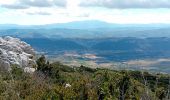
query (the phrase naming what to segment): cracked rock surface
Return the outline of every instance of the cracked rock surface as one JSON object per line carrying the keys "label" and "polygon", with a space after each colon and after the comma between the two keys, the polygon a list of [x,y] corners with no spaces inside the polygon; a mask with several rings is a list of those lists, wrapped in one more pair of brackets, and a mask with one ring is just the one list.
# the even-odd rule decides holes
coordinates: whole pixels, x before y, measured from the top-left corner
{"label": "cracked rock surface", "polygon": [[27,67],[31,67],[36,64],[35,63],[34,56],[35,58],[35,52],[33,48],[28,44],[24,42],[17,38],[9,37],[11,36],[8,36],[4,37],[0,37],[0,68],[3,69],[1,68],[5,69],[10,70],[10,69],[12,65],[16,65],[23,68]]}

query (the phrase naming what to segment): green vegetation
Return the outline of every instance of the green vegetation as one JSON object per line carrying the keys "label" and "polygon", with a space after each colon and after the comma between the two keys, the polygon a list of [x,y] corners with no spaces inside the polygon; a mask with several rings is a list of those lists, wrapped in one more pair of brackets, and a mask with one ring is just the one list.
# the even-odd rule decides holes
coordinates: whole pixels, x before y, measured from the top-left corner
{"label": "green vegetation", "polygon": [[37,60],[37,71],[33,73],[26,73],[20,68],[14,66],[10,72],[0,71],[0,100],[58,100],[159,100],[170,99],[170,90],[169,75],[163,74],[152,74],[147,72],[131,71],[121,70],[123,71],[118,71],[106,69],[92,69],[84,66],[76,67],[72,67],[66,66],[58,62],[50,63],[46,60],[44,55]]}

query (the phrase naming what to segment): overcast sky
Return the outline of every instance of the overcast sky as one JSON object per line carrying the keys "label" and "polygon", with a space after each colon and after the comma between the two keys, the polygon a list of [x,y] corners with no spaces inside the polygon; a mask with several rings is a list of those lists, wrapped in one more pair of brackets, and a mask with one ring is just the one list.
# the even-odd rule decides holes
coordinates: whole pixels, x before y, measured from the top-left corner
{"label": "overcast sky", "polygon": [[108,22],[112,23],[127,24],[138,24],[159,23],[170,23],[170,0],[0,0],[0,24],[14,24],[35,25],[45,24],[58,23],[62,23],[74,21],[87,20],[99,20]]}

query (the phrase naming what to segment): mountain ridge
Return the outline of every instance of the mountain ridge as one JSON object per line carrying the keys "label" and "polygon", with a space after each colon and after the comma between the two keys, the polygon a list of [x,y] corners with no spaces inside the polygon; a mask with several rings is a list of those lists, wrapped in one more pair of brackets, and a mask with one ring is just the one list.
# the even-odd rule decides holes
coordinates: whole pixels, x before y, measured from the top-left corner
{"label": "mountain ridge", "polygon": [[47,29],[50,28],[59,28],[74,29],[89,29],[104,28],[111,28],[126,27],[166,27],[168,26],[169,28],[170,24],[158,23],[141,24],[140,23],[138,24],[127,24],[113,23],[97,20],[85,20],[83,21],[75,21],[64,23],[54,23],[50,24],[38,25],[27,25],[11,24],[0,24],[0,28],[5,29],[12,29],[16,28],[23,29],[30,29],[30,28],[34,29],[47,28]]}

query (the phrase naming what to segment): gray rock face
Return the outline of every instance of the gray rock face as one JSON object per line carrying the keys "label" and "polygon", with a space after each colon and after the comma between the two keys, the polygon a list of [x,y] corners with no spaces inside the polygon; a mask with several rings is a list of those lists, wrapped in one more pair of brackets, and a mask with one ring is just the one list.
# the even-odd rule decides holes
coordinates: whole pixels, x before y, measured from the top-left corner
{"label": "gray rock face", "polygon": [[31,67],[36,64],[35,63],[34,56],[35,58],[35,52],[32,47],[28,44],[16,38],[13,38],[8,36],[3,38],[1,36],[0,39],[0,69],[2,69],[2,68],[10,70],[11,66],[12,65],[16,65],[20,67]]}

